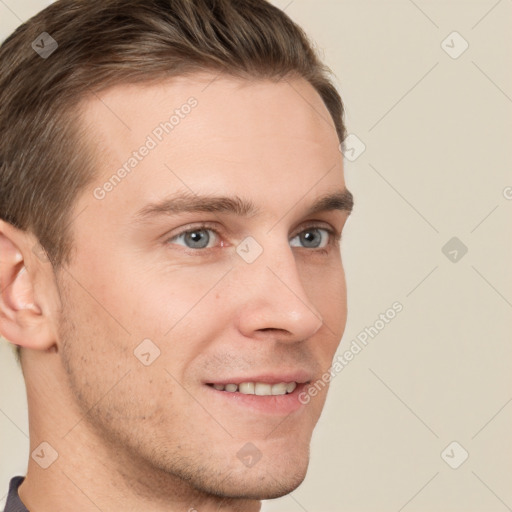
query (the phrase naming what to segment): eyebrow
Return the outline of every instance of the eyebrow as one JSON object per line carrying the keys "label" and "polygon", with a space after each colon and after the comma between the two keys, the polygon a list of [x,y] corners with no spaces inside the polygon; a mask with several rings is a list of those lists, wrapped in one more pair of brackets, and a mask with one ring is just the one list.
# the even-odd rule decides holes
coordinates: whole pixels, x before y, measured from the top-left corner
{"label": "eyebrow", "polygon": [[[186,192],[173,195],[157,202],[148,204],[136,212],[135,219],[140,222],[149,221],[157,217],[165,215],[174,215],[189,212],[224,213],[247,217],[258,215],[260,211],[252,201],[246,200],[236,195],[232,196],[201,195]],[[353,194],[346,188],[339,191],[321,196],[311,205],[305,213],[306,217],[321,212],[337,210],[351,213],[354,203]]]}

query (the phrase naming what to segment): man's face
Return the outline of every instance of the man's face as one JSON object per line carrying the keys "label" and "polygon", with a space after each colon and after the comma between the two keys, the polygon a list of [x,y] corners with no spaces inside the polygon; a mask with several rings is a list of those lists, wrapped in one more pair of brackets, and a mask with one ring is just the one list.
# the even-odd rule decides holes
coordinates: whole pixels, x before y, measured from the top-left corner
{"label": "man's face", "polygon": [[[119,460],[134,462],[117,469],[125,473],[185,479],[194,488],[219,495],[264,499],[286,494],[301,484],[307,470],[310,439],[325,400],[325,388],[305,406],[297,398],[308,382],[314,383],[329,367],[344,330],[346,319],[346,288],[337,234],[343,229],[348,212],[327,207],[308,213],[317,199],[345,191],[341,154],[334,126],[317,92],[304,80],[247,82],[224,77],[194,75],[154,85],[117,86],[85,104],[85,122],[96,144],[98,176],[75,203],[72,228],[75,247],[72,263],[58,275],[62,301],[59,348],[69,381],[65,383],[81,413],[90,412],[78,429],[86,429],[112,450],[111,467]],[[204,211],[181,207],[186,203],[204,201],[203,196],[242,199],[255,209],[246,215],[231,210],[226,200]],[[178,108],[172,129],[161,127]]]}

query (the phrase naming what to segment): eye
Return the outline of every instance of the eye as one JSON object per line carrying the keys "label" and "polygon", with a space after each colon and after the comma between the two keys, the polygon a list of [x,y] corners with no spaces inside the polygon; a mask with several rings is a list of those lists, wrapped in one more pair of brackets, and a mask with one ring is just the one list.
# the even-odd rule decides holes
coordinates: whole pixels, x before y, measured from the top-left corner
{"label": "eye", "polygon": [[298,247],[293,243],[296,239],[306,248],[310,248],[314,249],[321,248],[325,248],[329,244],[330,238],[334,236],[334,232],[332,230],[324,228],[312,227],[314,228],[309,228],[303,231],[291,239],[290,244],[294,247]]}
{"label": "eye", "polygon": [[[201,225],[181,232],[166,241],[172,244],[181,245],[188,249],[205,250],[217,247],[223,247],[227,244],[222,240],[220,235],[217,230],[207,225]],[[334,230],[317,226],[312,226],[305,229],[289,240],[292,247],[300,247],[308,249],[324,249],[331,243],[338,241],[340,237]]]}
{"label": "eye", "polygon": [[204,227],[198,227],[181,233],[169,239],[168,242],[178,243],[178,245],[185,245],[185,247],[192,249],[204,249],[209,248],[209,244],[213,239],[214,243],[218,236],[216,231],[212,229]]}

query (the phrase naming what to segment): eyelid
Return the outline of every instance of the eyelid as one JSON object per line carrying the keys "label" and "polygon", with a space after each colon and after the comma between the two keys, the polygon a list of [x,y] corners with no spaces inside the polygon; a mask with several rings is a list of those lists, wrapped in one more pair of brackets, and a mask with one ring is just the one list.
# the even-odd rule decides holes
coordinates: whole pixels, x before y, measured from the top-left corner
{"label": "eyelid", "polygon": [[165,234],[165,242],[168,242],[188,232],[203,230],[210,230],[216,233],[217,236],[222,236],[225,230],[219,229],[218,224],[206,221],[202,222],[195,223],[179,228],[178,227],[179,231],[174,234]]}
{"label": "eyelid", "polygon": [[298,229],[293,236],[296,236],[305,230],[310,229],[324,229],[330,232],[334,236],[340,235],[339,234],[338,230],[328,223],[324,221],[317,221],[313,220],[311,221],[307,221],[299,226]]}

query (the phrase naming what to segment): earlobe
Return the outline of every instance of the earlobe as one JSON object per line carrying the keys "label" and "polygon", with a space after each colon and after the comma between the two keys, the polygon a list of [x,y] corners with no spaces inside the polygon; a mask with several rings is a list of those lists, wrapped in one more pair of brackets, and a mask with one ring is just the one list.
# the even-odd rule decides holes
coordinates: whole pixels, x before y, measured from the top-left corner
{"label": "earlobe", "polygon": [[30,246],[23,240],[31,235],[22,232],[0,220],[0,334],[9,341],[17,345],[38,350],[45,350],[54,344],[49,327],[47,318],[43,315],[42,310],[35,298],[33,276],[27,269],[26,263],[22,252],[24,246]]}

